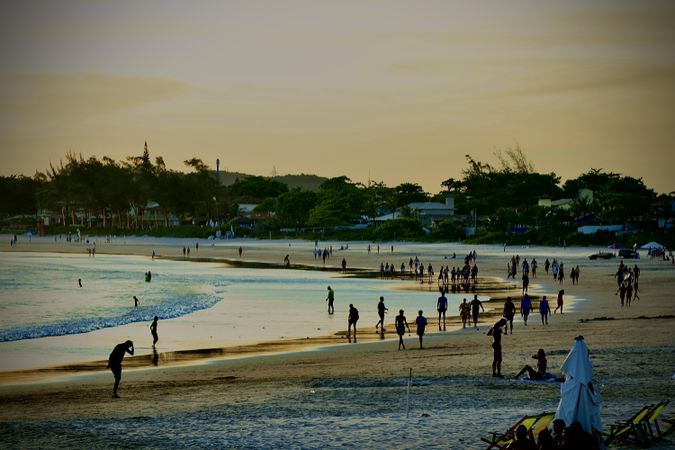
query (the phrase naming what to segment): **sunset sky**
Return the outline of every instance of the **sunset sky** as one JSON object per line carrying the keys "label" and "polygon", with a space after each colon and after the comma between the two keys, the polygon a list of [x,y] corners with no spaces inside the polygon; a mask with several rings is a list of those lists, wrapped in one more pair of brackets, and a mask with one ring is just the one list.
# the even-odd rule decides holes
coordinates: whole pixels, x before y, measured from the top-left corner
{"label": "sunset sky", "polygon": [[481,161],[497,163],[494,152],[519,143],[539,172],[555,172],[565,180],[595,167],[641,178],[659,193],[675,191],[675,1],[370,1],[366,0],[230,1],[3,1],[0,19],[0,174],[31,174],[61,160],[67,151],[119,159],[142,152],[146,140],[153,156],[162,155],[170,168],[184,170],[183,160],[196,156],[213,166],[217,157],[225,169],[256,174],[314,173],[325,176],[347,175],[354,181],[416,182],[434,194],[444,179],[461,176],[466,153]]}

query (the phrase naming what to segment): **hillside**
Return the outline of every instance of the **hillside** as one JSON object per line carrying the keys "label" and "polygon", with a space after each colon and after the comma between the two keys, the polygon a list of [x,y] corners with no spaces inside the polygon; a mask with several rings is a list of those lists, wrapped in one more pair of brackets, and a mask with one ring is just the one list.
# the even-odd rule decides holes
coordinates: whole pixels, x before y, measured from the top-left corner
{"label": "hillside", "polygon": [[[305,190],[316,192],[322,183],[328,179],[326,178],[315,175],[303,174],[289,174],[270,177],[270,179],[281,182],[287,185],[289,189],[298,188]],[[234,183],[238,179],[243,179],[252,175],[239,172],[220,171],[219,182],[222,185],[228,186]]]}

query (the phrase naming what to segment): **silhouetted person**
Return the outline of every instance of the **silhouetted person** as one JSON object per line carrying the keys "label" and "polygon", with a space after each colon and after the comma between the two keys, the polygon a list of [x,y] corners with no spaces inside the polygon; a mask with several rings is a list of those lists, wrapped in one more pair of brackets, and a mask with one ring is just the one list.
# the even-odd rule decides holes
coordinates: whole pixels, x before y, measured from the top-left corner
{"label": "silhouetted person", "polygon": [[400,350],[402,346],[405,350],[405,346],[403,342],[403,336],[405,332],[406,327],[410,333],[410,329],[405,316],[404,315],[404,310],[401,309],[398,316],[395,319],[395,325],[397,333],[399,336],[399,345],[398,349]]}
{"label": "silhouetted person", "polygon": [[82,284],[81,279],[78,279],[78,283],[80,288],[82,288]]}
{"label": "silhouetted person", "polygon": [[113,391],[113,398],[119,398],[117,391],[121,377],[122,363],[125,353],[134,354],[134,348],[133,343],[130,339],[125,342],[115,346],[109,357],[108,367],[112,371],[115,381]]}
{"label": "silhouetted person", "polygon": [[384,299],[381,295],[379,302],[377,306],[378,310],[379,321],[377,322],[376,327],[375,327],[377,331],[378,326],[381,326],[381,331],[383,334],[384,330],[384,321],[385,313],[389,309],[385,307],[384,303]]}
{"label": "silhouetted person", "polygon": [[134,307],[138,307],[139,301],[137,297],[135,296],[133,296],[134,302]]}
{"label": "silhouetted person", "polygon": [[352,325],[354,330],[354,342],[357,343],[357,329],[356,325],[359,318],[358,310],[351,304],[349,305],[348,326],[348,338],[351,343],[351,331]]}
{"label": "silhouetted person", "polygon": [[519,425],[516,430],[515,437],[516,435],[516,440],[511,443],[507,448],[509,450],[538,450],[537,446],[533,440],[529,439],[528,434],[527,428],[523,425]]}
{"label": "silhouetted person", "polygon": [[502,352],[501,344],[502,332],[501,327],[506,325],[506,319],[502,318],[488,331],[487,335],[494,337],[493,338],[493,344],[492,342],[493,352],[492,376],[502,378],[501,372]]}
{"label": "silhouetted person", "polygon": [[441,315],[443,322],[443,330],[447,329],[446,328],[446,313],[448,306],[448,300],[445,294],[445,290],[441,288],[441,296],[437,299],[438,320],[439,330],[441,330]]}
{"label": "silhouetted person", "polygon": [[469,320],[470,316],[470,306],[467,302],[466,298],[464,298],[462,303],[460,303],[459,308],[460,316],[463,324],[463,328],[465,328],[468,320]]}
{"label": "silhouetted person", "polygon": [[328,311],[329,315],[334,313],[334,292],[329,285],[327,288],[328,294],[326,300],[328,303]]}
{"label": "silhouetted person", "polygon": [[503,313],[504,318],[507,320],[508,324],[508,328],[505,329],[505,334],[508,334],[508,329],[509,327],[512,335],[513,333],[513,320],[515,315],[516,309],[511,297],[507,297],[507,299],[504,306]]}
{"label": "silhouetted person", "polygon": [[345,269],[346,271],[347,263],[345,258],[343,258],[341,264],[342,270],[344,273]]}
{"label": "silhouetted person", "polygon": [[416,331],[419,338],[420,348],[421,349],[423,349],[423,337],[425,332],[425,328],[427,324],[427,320],[423,315],[423,311],[419,309],[418,313],[418,317],[416,319],[416,323],[417,327]]}
{"label": "silhouetted person", "polygon": [[470,302],[471,306],[471,312],[473,320],[474,326],[477,330],[477,325],[479,313],[479,307],[484,313],[484,309],[481,301],[477,299],[477,295],[474,295],[474,299]]}
{"label": "silhouetted person", "polygon": [[551,312],[549,304],[547,299],[545,295],[543,297],[539,304],[539,310],[541,317],[542,325],[548,325],[548,318],[551,314]]}
{"label": "silhouetted person", "polygon": [[158,323],[158,316],[155,316],[150,326],[150,330],[153,338],[153,345],[152,343],[153,349],[158,341],[157,327]]}
{"label": "silhouetted person", "polygon": [[547,366],[547,361],[545,352],[543,349],[539,349],[537,354],[532,355],[532,358],[537,360],[537,368],[536,370],[529,365],[525,365],[518,373],[514,378],[518,378],[522,375],[527,372],[528,376],[531,380],[543,380],[546,374]]}
{"label": "silhouetted person", "polygon": [[243,252],[243,248],[240,246],[238,249],[238,253],[239,257],[241,257]]}
{"label": "silhouetted person", "polygon": [[560,290],[557,297],[557,305],[554,311],[555,314],[560,308],[560,313],[563,314],[563,302],[564,290]]}
{"label": "silhouetted person", "polygon": [[574,421],[565,431],[564,436],[564,443],[562,448],[566,450],[578,449],[591,450],[596,450],[599,448],[598,443],[594,437],[583,429],[578,421]]}

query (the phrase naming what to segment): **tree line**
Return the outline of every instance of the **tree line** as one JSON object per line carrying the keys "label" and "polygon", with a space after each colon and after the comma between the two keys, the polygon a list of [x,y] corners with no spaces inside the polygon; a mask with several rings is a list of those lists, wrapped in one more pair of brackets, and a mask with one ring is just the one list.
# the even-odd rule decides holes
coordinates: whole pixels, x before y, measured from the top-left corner
{"label": "tree line", "polygon": [[[453,219],[436,225],[432,231],[438,238],[453,239],[462,237],[463,220],[480,219],[481,229],[493,232],[506,232],[519,225],[542,228],[578,225],[581,221],[596,223],[650,222],[658,218],[671,218],[672,195],[658,195],[638,178],[593,169],[562,184],[556,173],[538,173],[518,146],[497,154],[498,166],[478,161],[466,154],[467,165],[458,179],[449,178],[441,183],[439,193],[427,193],[419,184],[407,182],[391,188],[381,182],[357,183],[344,176],[331,178],[322,183],[316,191],[289,188],[286,184],[268,177],[246,175],[227,187],[219,184],[212,169],[197,157],[183,161],[188,170],[184,172],[168,169],[161,156],[152,159],[146,143],[143,154],[117,161],[105,156],[101,159],[68,153],[63,162],[31,177],[16,175],[0,178],[0,214],[5,218],[22,214],[34,215],[39,211],[47,211],[62,217],[66,225],[111,229],[142,230],[151,227],[170,227],[173,221],[202,224],[209,222],[227,223],[238,216],[238,204],[257,203],[255,214],[264,221],[266,229],[313,227],[332,228],[363,222],[393,211],[399,211],[399,219],[383,225],[379,235],[392,234],[402,239],[422,234],[422,226],[407,205],[413,202],[442,201],[450,194],[455,198],[456,215]],[[540,198],[571,198],[569,208],[548,209],[536,206]],[[593,191],[592,199],[578,197],[577,192],[584,187]]]}

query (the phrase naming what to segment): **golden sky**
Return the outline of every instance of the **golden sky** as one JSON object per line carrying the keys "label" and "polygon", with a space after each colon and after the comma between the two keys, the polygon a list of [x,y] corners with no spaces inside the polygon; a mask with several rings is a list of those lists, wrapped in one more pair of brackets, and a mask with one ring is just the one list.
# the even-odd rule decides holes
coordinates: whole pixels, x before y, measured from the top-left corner
{"label": "golden sky", "polygon": [[20,1],[3,1],[0,20],[0,174],[31,174],[61,160],[67,151],[118,159],[141,153],[146,140],[153,156],[162,155],[170,168],[183,169],[182,161],[195,156],[214,166],[218,157],[222,168],[256,174],[313,173],[325,176],[347,175],[355,181],[416,182],[432,193],[440,191],[440,181],[461,175],[466,153],[481,161],[496,163],[494,152],[514,145],[517,140],[538,171],[555,172],[567,180],[595,167],[641,178],[658,192],[674,192],[675,142],[675,1],[398,1],[342,0],[141,1]]}

